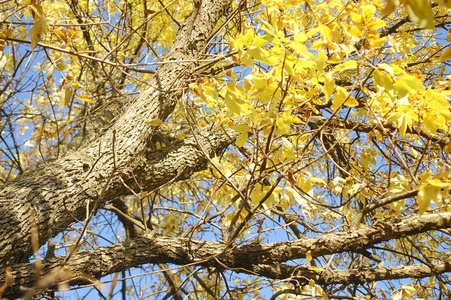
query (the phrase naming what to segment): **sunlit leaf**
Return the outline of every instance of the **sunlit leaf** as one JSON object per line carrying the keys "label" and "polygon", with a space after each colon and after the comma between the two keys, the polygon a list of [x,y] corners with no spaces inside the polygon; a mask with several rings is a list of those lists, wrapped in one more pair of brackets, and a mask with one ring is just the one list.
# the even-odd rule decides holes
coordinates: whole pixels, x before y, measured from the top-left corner
{"label": "sunlit leaf", "polygon": [[151,120],[149,119],[143,115],[141,115],[141,118],[147,123],[153,126],[158,126],[162,124],[162,120],[158,119],[153,119]]}
{"label": "sunlit leaf", "polygon": [[243,133],[247,133],[250,129],[250,127],[246,124],[248,123],[241,123],[243,124],[239,124],[235,126],[234,127],[233,129],[238,132]]}
{"label": "sunlit leaf", "polygon": [[325,96],[327,101],[329,100],[335,88],[334,72],[329,72],[325,74],[324,91]]}
{"label": "sunlit leaf", "polygon": [[73,90],[72,87],[68,87],[64,89],[63,89],[60,96],[59,107],[62,108],[66,106],[67,106],[71,99],[73,94]]}
{"label": "sunlit leaf", "polygon": [[46,34],[47,30],[47,24],[45,18],[38,18],[40,19],[36,20],[34,24],[30,30],[28,34],[29,34],[31,41],[31,47],[34,51],[34,49],[40,40],[42,36]]}
{"label": "sunlit leaf", "polygon": [[237,140],[236,141],[236,145],[239,147],[243,147],[246,142],[248,138],[248,133],[246,132],[238,136]]}
{"label": "sunlit leaf", "polygon": [[417,199],[419,208],[417,213],[421,214],[423,213],[429,208],[431,201],[435,202],[441,200],[442,195],[441,192],[441,188],[436,186],[430,185],[425,185],[420,188],[418,192],[418,195]]}
{"label": "sunlit leaf", "polygon": [[252,28],[250,28],[250,30],[249,28],[243,38],[243,43],[246,47],[250,45],[251,45],[252,42],[254,38],[254,32]]}
{"label": "sunlit leaf", "polygon": [[404,3],[411,19],[418,24],[421,28],[434,28],[434,15],[431,7],[430,0],[405,0]]}
{"label": "sunlit leaf", "polygon": [[446,61],[451,58],[451,48],[446,48],[442,53],[438,59],[437,60],[438,62],[442,62]]}
{"label": "sunlit leaf", "polygon": [[241,113],[241,108],[240,106],[235,99],[236,99],[236,95],[235,97],[230,91],[228,91],[225,96],[225,102],[230,111],[238,115],[242,114]]}
{"label": "sunlit leaf", "polygon": [[351,69],[356,69],[358,67],[358,63],[354,60],[348,60],[343,63],[336,66],[334,70],[337,72],[338,72]]}
{"label": "sunlit leaf", "polygon": [[203,88],[206,94],[207,95],[213,98],[213,99],[217,99],[218,98],[218,94],[215,88],[211,87],[207,85],[204,85]]}
{"label": "sunlit leaf", "polygon": [[306,256],[306,260],[309,262],[311,262],[313,259],[311,252],[312,251],[307,251]]}
{"label": "sunlit leaf", "polygon": [[366,23],[370,22],[373,18],[376,12],[376,7],[370,4],[365,6],[364,7],[362,10],[362,17],[364,22]]}
{"label": "sunlit leaf", "polygon": [[92,100],[91,97],[90,97],[86,95],[81,95],[75,94],[76,97],[81,100],[85,102],[95,103],[96,102]]}

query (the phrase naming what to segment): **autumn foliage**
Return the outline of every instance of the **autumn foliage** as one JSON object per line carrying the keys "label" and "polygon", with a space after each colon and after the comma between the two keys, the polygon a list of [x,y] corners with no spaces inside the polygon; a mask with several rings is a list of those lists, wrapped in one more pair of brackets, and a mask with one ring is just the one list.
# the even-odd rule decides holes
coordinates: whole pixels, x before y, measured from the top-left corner
{"label": "autumn foliage", "polygon": [[3,238],[0,263],[1,296],[63,295],[58,289],[68,289],[65,295],[77,296],[95,292],[100,298],[212,299],[449,299],[449,262],[451,161],[451,88],[451,1],[407,0],[370,0],[152,1],[21,0],[0,2],[0,146],[0,234]]}

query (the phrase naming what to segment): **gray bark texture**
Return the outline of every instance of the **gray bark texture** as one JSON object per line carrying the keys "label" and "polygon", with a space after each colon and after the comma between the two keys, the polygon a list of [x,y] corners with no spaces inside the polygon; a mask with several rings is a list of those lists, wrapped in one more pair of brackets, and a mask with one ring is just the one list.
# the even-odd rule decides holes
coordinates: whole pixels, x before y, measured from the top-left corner
{"label": "gray bark texture", "polygon": [[[192,139],[173,146],[169,149],[153,152],[149,152],[149,142],[157,128],[144,121],[144,117],[150,120],[165,120],[173,110],[189,81],[194,75],[195,62],[205,50],[212,36],[215,25],[224,14],[231,1],[229,0],[196,2],[192,12],[180,28],[170,53],[166,58],[167,64],[160,66],[148,88],[131,101],[129,106],[107,130],[103,135],[54,161],[36,166],[14,180],[4,185],[0,193],[0,266],[5,267],[14,263],[27,261],[32,252],[30,232],[35,225],[39,236],[39,245],[46,243],[50,236],[54,236],[66,229],[73,223],[86,219],[87,214],[102,207],[107,201],[130,193],[122,182],[124,181],[134,188],[133,174],[147,179],[142,182],[143,186],[150,189],[160,186],[177,176],[178,179],[185,178],[195,171],[204,168],[206,163],[196,151],[187,151],[191,147],[198,147]],[[212,154],[221,150],[232,141],[227,135],[212,135],[207,138],[214,143],[204,146]],[[205,141],[205,137],[200,133],[200,140]]]}
{"label": "gray bark texture", "polygon": [[[52,274],[36,284],[32,292],[37,292],[36,287],[46,288],[48,284],[58,280],[67,280],[72,284],[92,282],[104,276],[144,264],[170,263],[180,265],[200,265],[221,270],[233,269],[237,272],[262,276],[274,279],[288,279],[307,285],[310,278],[319,284],[345,284],[366,283],[383,280],[407,278],[419,278],[451,271],[451,264],[447,262],[438,264],[389,267],[364,268],[347,270],[330,270],[291,266],[283,263],[293,259],[304,258],[309,254],[314,258],[319,256],[349,251],[358,252],[381,242],[396,239],[416,233],[451,227],[451,212],[425,215],[417,215],[398,220],[392,220],[371,227],[359,229],[352,232],[345,232],[326,234],[316,238],[309,238],[286,242],[259,244],[235,245],[229,248],[225,243],[201,241],[187,238],[155,236],[151,235],[138,237],[122,243],[87,251],[79,251],[68,262],[65,256],[45,260],[40,268],[42,274]],[[28,263],[14,265],[13,273],[16,283],[9,292],[13,295],[19,295],[19,286],[32,286],[35,278],[36,266]],[[0,280],[4,280],[3,273]]]}

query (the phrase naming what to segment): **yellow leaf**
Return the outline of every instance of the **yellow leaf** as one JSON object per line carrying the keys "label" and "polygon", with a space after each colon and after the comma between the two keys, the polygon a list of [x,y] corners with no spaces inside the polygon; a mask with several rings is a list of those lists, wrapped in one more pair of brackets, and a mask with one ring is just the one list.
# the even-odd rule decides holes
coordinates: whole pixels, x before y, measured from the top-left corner
{"label": "yellow leaf", "polygon": [[7,266],[5,270],[5,282],[0,288],[0,298],[6,289],[12,284],[13,280],[12,270],[11,267]]}
{"label": "yellow leaf", "polygon": [[247,53],[253,58],[258,61],[262,63],[270,66],[273,65],[278,65],[279,63],[279,58],[273,55],[272,55],[266,50],[262,48],[253,46],[248,46],[249,50]]}
{"label": "yellow leaf", "polygon": [[243,42],[246,47],[248,47],[250,45],[254,38],[254,33],[253,29],[248,29],[246,33],[243,38]]}
{"label": "yellow leaf", "polygon": [[85,102],[94,103],[94,102],[89,96],[85,95],[79,95],[75,94],[76,97]]}
{"label": "yellow leaf", "polygon": [[366,24],[367,23],[370,21],[371,21],[375,14],[376,10],[375,6],[371,5],[366,5],[362,10],[362,14],[363,20]]}
{"label": "yellow leaf", "polygon": [[312,184],[322,187],[328,186],[327,185],[326,181],[322,178],[315,177],[311,177],[311,183],[314,183]]}
{"label": "yellow leaf", "polygon": [[217,99],[218,98],[218,94],[215,88],[211,87],[207,85],[203,85],[203,88],[206,94],[214,99]]}
{"label": "yellow leaf", "polygon": [[437,60],[437,62],[443,62],[451,58],[451,48],[446,48],[448,49],[445,49]]}
{"label": "yellow leaf", "polygon": [[232,39],[231,41],[233,49],[234,47],[236,50],[240,50],[242,49],[244,45],[243,40],[243,35],[241,34],[237,37],[238,38],[234,40]]}
{"label": "yellow leaf", "polygon": [[310,262],[313,260],[311,253],[311,251],[307,251],[306,255],[306,259],[309,263]]}
{"label": "yellow leaf", "polygon": [[373,132],[376,137],[376,140],[380,142],[384,141],[383,140],[383,137],[381,132],[379,130],[375,129],[374,128]]}
{"label": "yellow leaf", "polygon": [[53,32],[57,37],[65,42],[67,42],[67,39],[66,32],[59,28],[57,28],[53,30]]}
{"label": "yellow leaf", "polygon": [[389,204],[390,207],[395,210],[399,212],[401,212],[403,209],[405,205],[405,201],[403,200],[398,200],[400,201],[396,201]]}
{"label": "yellow leaf", "polygon": [[349,12],[349,16],[350,16],[352,21],[357,25],[359,25],[363,23],[363,19],[361,15],[353,12]]}
{"label": "yellow leaf", "polygon": [[448,8],[451,8],[451,0],[438,0],[437,2],[441,5]]}
{"label": "yellow leaf", "polygon": [[423,84],[422,81],[415,76],[411,75],[405,75],[402,80],[398,80],[395,85],[396,89],[397,90],[400,97],[402,98],[409,94],[409,91],[414,90],[412,91],[423,90],[425,89]]}
{"label": "yellow leaf", "polygon": [[327,55],[324,50],[322,50],[318,53],[317,62],[317,69],[319,73],[321,73],[323,72],[326,65]]}
{"label": "yellow leaf", "polygon": [[338,86],[336,88],[336,92],[333,98],[332,103],[332,108],[335,110],[337,110],[343,103],[347,98],[349,95],[346,90],[342,87]]}
{"label": "yellow leaf", "polygon": [[350,69],[356,69],[358,65],[358,63],[354,60],[348,60],[343,63],[338,65],[335,67],[335,71],[339,72],[342,71]]}
{"label": "yellow leaf", "polygon": [[197,85],[191,84],[190,87],[197,96],[203,100],[206,101],[206,97],[205,94]]}
{"label": "yellow leaf", "polygon": [[7,64],[8,60],[7,54],[6,56],[4,53],[5,52],[0,52],[0,69],[3,69],[6,64]]}
{"label": "yellow leaf", "polygon": [[326,26],[322,24],[319,24],[319,27],[321,35],[326,38],[327,41],[331,41],[332,40],[331,29]]}
{"label": "yellow leaf", "polygon": [[161,125],[162,121],[161,119],[156,119],[150,120],[146,117],[144,115],[140,115],[143,120],[147,123],[153,126],[157,126]]}
{"label": "yellow leaf", "polygon": [[351,26],[347,28],[346,28],[349,33],[350,34],[354,37],[359,38],[361,38],[363,34],[361,30],[356,26]]}
{"label": "yellow leaf", "polygon": [[72,87],[68,87],[63,91],[62,92],[60,97],[59,106],[61,108],[67,106],[72,96],[73,92],[73,91]]}
{"label": "yellow leaf", "polygon": [[237,139],[236,142],[237,147],[241,148],[242,147],[243,147],[246,142],[248,138],[248,133],[246,132],[241,134],[240,134]]}
{"label": "yellow leaf", "polygon": [[310,279],[309,282],[309,286],[311,289],[314,288],[315,284],[315,281],[312,279]]}
{"label": "yellow leaf", "polygon": [[334,72],[327,72],[325,75],[324,89],[324,93],[327,101],[328,102],[335,88]]}
{"label": "yellow leaf", "polygon": [[419,27],[426,28],[434,28],[434,14],[431,7],[430,0],[405,0],[406,8],[412,21],[416,22]]}
{"label": "yellow leaf", "polygon": [[427,183],[433,186],[442,188],[443,187],[447,187],[451,185],[449,182],[445,182],[438,179],[429,179],[428,178]]}
{"label": "yellow leaf", "polygon": [[41,36],[45,35],[47,31],[47,23],[44,17],[37,19],[32,27],[29,32],[29,34],[31,41],[31,47],[33,51],[36,46],[37,44],[40,40]]}
{"label": "yellow leaf", "polygon": [[403,289],[405,293],[403,293],[403,295],[409,297],[415,294],[417,291],[415,287],[408,285],[401,285],[401,286]]}
{"label": "yellow leaf", "polygon": [[321,271],[325,271],[325,269],[320,267],[308,265],[307,268],[313,270]]}
{"label": "yellow leaf", "polygon": [[431,201],[438,202],[441,198],[441,188],[436,186],[429,185],[425,185],[420,188],[418,193],[418,197],[417,197],[419,208],[418,213],[421,214],[425,212],[429,207]]}
{"label": "yellow leaf", "polygon": [[63,71],[67,69],[67,64],[63,62],[60,63],[56,65],[56,69],[59,71]]}
{"label": "yellow leaf", "polygon": [[232,94],[232,92],[228,91],[225,96],[225,101],[226,105],[229,109],[232,112],[239,115],[241,114],[241,108],[240,106],[234,98],[236,98],[236,95]]}
{"label": "yellow leaf", "polygon": [[78,30],[73,27],[69,27],[67,30],[68,35],[71,40],[73,40],[78,39],[81,35],[81,34]]}
{"label": "yellow leaf", "polygon": [[250,127],[245,123],[240,124],[237,125],[232,129],[240,133],[247,133],[250,129]]}
{"label": "yellow leaf", "polygon": [[[448,289],[446,285],[442,282],[438,282],[439,285],[442,290],[446,293],[448,293]],[[451,0],[450,3],[451,5]],[[451,9],[451,6],[450,7]]]}
{"label": "yellow leaf", "polygon": [[405,116],[401,116],[397,121],[397,124],[399,128],[399,133],[404,139],[407,129],[407,124],[408,126],[407,118]]}
{"label": "yellow leaf", "polygon": [[355,107],[359,105],[359,102],[353,97],[349,97],[344,104],[347,107]]}
{"label": "yellow leaf", "polygon": [[294,34],[294,38],[297,43],[305,43],[308,39],[307,35],[303,32],[298,32],[300,33]]}
{"label": "yellow leaf", "polygon": [[385,21],[379,19],[371,21],[367,24],[367,28],[370,30],[377,30],[385,26],[387,26],[386,25]]}

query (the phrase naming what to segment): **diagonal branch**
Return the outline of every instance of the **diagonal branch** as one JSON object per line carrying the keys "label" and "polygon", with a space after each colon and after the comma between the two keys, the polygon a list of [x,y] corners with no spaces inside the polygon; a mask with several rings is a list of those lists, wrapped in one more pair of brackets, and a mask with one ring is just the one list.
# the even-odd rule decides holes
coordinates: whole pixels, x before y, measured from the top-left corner
{"label": "diagonal branch", "polygon": [[30,232],[32,215],[34,215],[39,233],[39,244],[43,245],[49,238],[49,226],[54,228],[52,235],[56,235],[73,223],[84,219],[91,213],[104,205],[106,201],[121,195],[121,178],[131,174],[140,175],[139,171],[145,171],[144,158],[147,153],[148,141],[156,131],[156,127],[144,121],[145,119],[154,120],[159,119],[164,121],[171,113],[193,73],[197,60],[205,49],[216,24],[230,4],[232,0],[204,0],[201,5],[194,6],[193,10],[179,30],[171,50],[166,59],[172,61],[184,61],[161,66],[149,84],[149,88],[143,91],[129,104],[127,109],[102,136],[53,162],[36,166],[14,180],[4,185],[0,191],[0,263],[3,267],[8,262],[25,262],[31,253]]}

